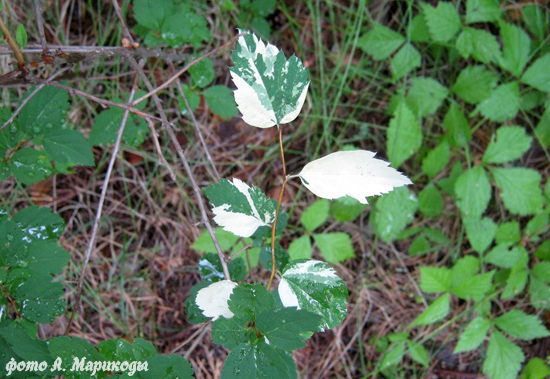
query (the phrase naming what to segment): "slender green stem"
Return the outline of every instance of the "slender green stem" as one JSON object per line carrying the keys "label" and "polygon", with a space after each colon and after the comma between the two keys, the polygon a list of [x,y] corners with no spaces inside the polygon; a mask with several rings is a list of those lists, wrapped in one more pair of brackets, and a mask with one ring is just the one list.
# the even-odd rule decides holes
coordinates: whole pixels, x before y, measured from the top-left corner
{"label": "slender green stem", "polygon": [[276,209],[275,217],[274,221],[272,225],[271,238],[272,260],[272,270],[269,282],[268,281],[267,289],[269,290],[277,270],[276,268],[275,245],[275,238],[276,226],[279,212],[286,184],[289,178],[289,177],[286,173],[286,166],[284,156],[284,151],[282,143],[282,131],[278,124],[279,134],[279,141],[283,170],[284,178],[279,197]]}

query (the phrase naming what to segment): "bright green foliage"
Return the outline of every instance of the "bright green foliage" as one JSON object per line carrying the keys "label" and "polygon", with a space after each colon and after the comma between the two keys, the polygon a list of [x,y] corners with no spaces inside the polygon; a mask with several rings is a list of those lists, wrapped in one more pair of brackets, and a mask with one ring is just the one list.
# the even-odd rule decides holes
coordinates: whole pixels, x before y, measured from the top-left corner
{"label": "bright green foliage", "polygon": [[396,343],[393,347],[386,352],[382,358],[380,364],[381,369],[383,370],[395,364],[400,363],[405,353],[406,341],[401,341]]}
{"label": "bright green foliage", "polygon": [[471,217],[464,217],[463,220],[466,231],[470,244],[475,251],[481,254],[491,245],[495,236],[498,225],[489,218],[485,217],[481,219],[474,216]]}
{"label": "bright green foliage", "polygon": [[404,161],[410,157],[420,148],[422,141],[422,131],[420,125],[406,102],[402,101],[398,106],[394,112],[387,133],[388,143],[387,141],[388,156],[394,167],[399,167]]}
{"label": "bright green foliage", "polygon": [[425,16],[422,12],[413,17],[410,27],[410,35],[411,41],[416,42],[430,42],[430,35]]}
{"label": "bright green foliage", "polygon": [[526,70],[521,79],[521,82],[529,85],[541,91],[546,92],[550,92],[550,73],[547,69],[550,64],[550,54],[547,54],[537,59],[527,70]]}
{"label": "bright green foliage", "polygon": [[288,249],[288,253],[291,261],[299,259],[310,259],[312,255],[312,248],[310,236],[305,235],[298,238],[291,242]]}
{"label": "bright green foliage", "polygon": [[522,262],[525,264],[527,260],[525,254],[524,250],[517,247],[512,247],[511,250],[509,244],[504,243],[496,246],[488,253],[486,255],[484,259],[488,263],[490,263],[502,268],[506,268],[510,269],[514,267],[518,262]]}
{"label": "bright green foliage", "polygon": [[28,38],[26,30],[24,26],[25,25],[19,24],[16,30],[16,40],[18,45],[21,50],[23,50],[23,49],[27,43]]}
{"label": "bright green foliage", "polygon": [[[203,88],[207,86],[212,83],[215,77],[214,63],[212,59],[208,58],[205,58],[191,66],[188,71],[191,77],[191,81],[193,86],[197,86]],[[194,55],[189,58],[188,65],[192,60],[199,58]]]}
{"label": "bright green foliage", "polygon": [[420,270],[421,275],[420,286],[421,290],[426,293],[432,293],[445,292],[451,289],[452,279],[451,270],[447,268],[443,267],[440,268],[436,267],[422,267],[421,265]]}
{"label": "bright green foliage", "polygon": [[465,101],[472,104],[477,104],[486,99],[490,96],[498,81],[497,75],[493,72],[489,71],[482,65],[476,65],[472,66],[468,66],[462,70],[451,88],[452,91],[458,96]]}
{"label": "bright green foliage", "polygon": [[480,301],[492,287],[492,281],[495,271],[491,271],[487,273],[457,278],[453,275],[453,286],[451,293],[462,299],[467,300],[471,299],[475,301]]}
{"label": "bright green foliage", "polygon": [[492,173],[496,184],[502,191],[500,196],[505,206],[511,213],[523,215],[538,213],[542,208],[544,201],[540,187],[541,175],[535,170],[524,168],[492,168]]}
{"label": "bright green foliage", "polygon": [[346,233],[338,232],[333,233],[315,234],[314,233],[313,238],[325,260],[330,263],[337,263],[342,262],[349,258],[354,258],[355,256],[350,236]]}
{"label": "bright green foliage", "polygon": [[421,191],[418,196],[419,206],[419,210],[423,213],[428,217],[436,217],[440,215],[443,209],[443,199],[438,189],[432,184],[430,184]]}
{"label": "bright green foliage", "polygon": [[513,126],[507,127],[503,126],[496,130],[496,138],[494,135],[483,156],[483,163],[504,163],[511,160],[518,159],[530,148],[532,137],[527,136],[524,128],[517,126]]}
{"label": "bright green foliage", "polygon": [[[280,244],[275,243],[275,256],[276,266],[277,270],[282,270],[288,263],[291,259],[289,253],[283,249]],[[272,250],[271,245],[266,245],[261,248],[259,258],[259,263],[266,269],[271,271],[273,263],[272,258]]]}
{"label": "bright green foliage", "polygon": [[229,354],[223,369],[221,379],[260,378],[273,379],[282,378],[286,378],[293,379],[297,378],[296,367],[291,354],[285,351],[271,346],[261,340],[256,344],[241,344]]}
{"label": "bright green foliage", "polygon": [[[239,11],[237,16],[242,26],[249,27],[263,38],[265,39],[269,39],[271,33],[270,26],[266,18],[267,17],[274,13],[277,4],[275,0],[238,0]],[[225,4],[230,4],[227,10],[235,10],[236,6],[233,0],[225,0]]]}
{"label": "bright green foliage", "polygon": [[[198,268],[202,281],[212,282],[216,282],[224,279],[223,270],[217,254],[211,253],[207,253],[198,261]],[[241,257],[237,257],[230,262],[229,261],[228,267],[231,278],[234,282],[238,282],[244,279],[247,273],[247,268],[243,258]]]}
{"label": "bright green foliage", "polygon": [[314,230],[323,224],[327,219],[329,215],[329,210],[330,204],[329,200],[325,199],[320,199],[311,205],[304,211],[300,217],[300,220],[306,229],[306,230],[310,232]]}
{"label": "bright green foliage", "polygon": [[412,111],[419,117],[424,117],[437,111],[448,93],[448,90],[437,81],[431,78],[411,78],[411,83],[412,85],[407,94],[406,101]]}
{"label": "bright green foliage", "polygon": [[471,23],[486,22],[497,21],[500,17],[502,11],[498,0],[467,0],[466,7],[466,23]]}
{"label": "bright green foliage", "polygon": [[412,256],[424,254],[430,251],[431,247],[429,242],[427,238],[423,235],[419,235],[412,241],[409,247],[409,255]]}
{"label": "bright green foliage", "polygon": [[421,56],[417,49],[413,45],[406,43],[397,53],[390,62],[390,66],[392,71],[392,76],[396,81],[409,73],[415,69],[421,66]]}
{"label": "bright green foliage", "polygon": [[466,59],[471,56],[476,60],[483,63],[488,64],[492,62],[497,64],[502,58],[502,56],[499,44],[494,35],[484,30],[476,29],[467,27],[462,32],[456,41],[456,47],[462,56],[462,57]]}
{"label": "bright green foliage", "polygon": [[521,379],[532,379],[545,378],[550,375],[550,369],[541,358],[535,357],[530,360],[525,366],[521,374]]}
{"label": "bright green foliage", "polygon": [[478,317],[470,322],[460,336],[457,344],[453,352],[455,354],[476,349],[484,340],[491,325],[490,321],[484,318]]}
{"label": "bright green foliage", "polygon": [[[526,27],[536,38],[540,41],[544,40],[548,29],[548,22],[545,18],[545,14],[541,8],[535,4],[528,4],[523,7],[522,12],[523,19]],[[542,51],[545,52],[544,48]]]}
{"label": "bright green foliage", "polygon": [[533,315],[528,315],[518,309],[513,309],[503,315],[498,317],[494,320],[496,325],[503,331],[515,338],[518,338],[524,340],[530,340],[550,336],[550,333],[537,317]]}
{"label": "bright green foliage", "polygon": [[503,49],[503,58],[500,66],[511,73],[516,77],[520,77],[525,67],[529,60],[531,41],[527,33],[517,26],[509,24],[504,22],[500,22],[500,30],[504,46]]}
{"label": "bright green foliage", "polygon": [[524,355],[520,347],[511,342],[507,339],[498,331],[494,331],[490,338],[487,351],[487,355],[483,365],[483,372],[491,378],[506,379],[515,379],[521,367],[521,364],[524,360]]}
{"label": "bright green foliage", "polygon": [[218,115],[222,118],[229,118],[237,116],[238,112],[236,104],[234,99],[232,90],[225,86],[217,85],[207,88],[203,93],[204,98],[212,112]]}
{"label": "bright green foliage", "polygon": [[324,262],[299,260],[291,262],[287,265],[283,274],[281,282],[278,289],[279,295],[284,304],[288,306],[300,306],[300,308],[323,316],[318,326],[321,331],[327,328],[332,328],[342,322],[346,315],[346,300],[348,293],[345,284],[342,279],[337,276],[334,270]]}
{"label": "bright green foliage", "polygon": [[397,238],[397,237],[413,219],[418,206],[418,201],[408,188],[400,187],[379,199],[376,204],[373,211],[371,211],[371,222],[376,233],[385,241],[389,242]]}
{"label": "bright green foliage", "polygon": [[429,178],[433,178],[443,170],[448,163],[450,159],[450,149],[449,145],[446,141],[442,141],[442,142],[429,152],[422,162],[422,170],[427,174]]}
{"label": "bright green foliage", "polygon": [[358,39],[357,44],[362,50],[371,55],[374,60],[383,60],[387,58],[399,48],[404,43],[405,39],[402,35],[380,24],[375,23],[373,29],[368,32]]}
{"label": "bright green foliage", "polygon": [[516,243],[520,241],[520,237],[519,222],[506,222],[508,223],[503,223],[499,225],[495,235],[495,239],[497,244],[506,243]]}
{"label": "bright green foliage", "polygon": [[167,44],[171,47],[176,48],[180,47],[187,43],[191,43],[196,47],[200,46],[202,42],[210,40],[211,34],[205,18],[195,13],[186,2],[168,0],[160,2],[153,0],[134,0],[134,16],[138,24],[134,28],[134,32],[144,38],[144,43],[151,47],[155,47],[161,44]]}
{"label": "bright green foliage", "polygon": [[[104,111],[95,117],[93,126],[89,137],[89,141],[93,146],[97,146],[101,144],[111,144],[115,142],[124,117],[125,110],[117,107],[112,107]],[[128,114],[123,134],[123,140],[128,146],[137,147],[141,145],[147,136],[150,130],[145,120],[134,114]],[[117,99],[118,103],[123,101]]]}
{"label": "bright green foliage", "polygon": [[456,180],[455,187],[456,204],[466,217],[479,218],[485,210],[491,198],[491,186],[486,173],[481,166],[477,166],[474,168],[466,171]]}
{"label": "bright green foliage", "polygon": [[447,292],[438,298],[427,308],[419,315],[411,325],[411,326],[426,325],[432,324],[437,321],[441,320],[447,316],[450,310],[450,296]]}
{"label": "bright green foliage", "polygon": [[31,184],[40,181],[53,174],[53,168],[49,158],[44,151],[35,150],[34,148],[23,148],[13,154],[10,161],[11,165],[10,169],[16,178],[25,184]]}
{"label": "bright green foliage", "polygon": [[460,17],[453,3],[442,1],[438,3],[437,8],[434,8],[430,5],[426,3],[421,3],[422,9],[425,16],[432,40],[439,42],[448,42],[454,37],[461,27]]}
{"label": "bright green foliage", "polygon": [[367,206],[366,204],[362,204],[357,200],[349,196],[347,196],[336,199],[330,203],[330,214],[336,218],[340,222],[344,222],[351,221],[358,217]]}
{"label": "bright green foliage", "polygon": [[476,107],[476,111],[480,111],[483,116],[493,121],[501,122],[514,118],[519,110],[519,87],[518,82],[512,82],[507,84],[501,85],[494,90],[488,99],[485,100]]}
{"label": "bright green foliage", "polygon": [[[200,104],[201,99],[199,94],[191,89],[187,84],[182,84],[181,88],[188,102],[192,112],[196,111]],[[178,95],[178,104],[182,115],[185,115],[189,113],[186,104],[181,95]]]}
{"label": "bright green foliage", "polygon": [[470,142],[472,138],[472,133],[468,121],[464,115],[463,111],[460,108],[456,103],[451,103],[451,105],[445,116],[443,121],[443,125],[449,133],[450,141],[453,145],[458,146],[466,146]]}

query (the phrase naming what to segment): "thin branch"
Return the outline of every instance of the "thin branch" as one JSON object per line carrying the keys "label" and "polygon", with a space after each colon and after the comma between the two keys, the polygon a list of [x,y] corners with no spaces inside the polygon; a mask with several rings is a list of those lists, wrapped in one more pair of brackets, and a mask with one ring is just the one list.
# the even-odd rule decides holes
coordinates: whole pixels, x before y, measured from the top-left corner
{"label": "thin branch", "polygon": [[132,46],[134,43],[133,37],[131,35],[127,26],[124,18],[122,14],[122,12],[118,3],[118,1],[112,1],[113,6],[115,9],[115,11],[120,22],[122,27],[123,34],[130,42]]}
{"label": "thin branch", "polygon": [[197,63],[210,56],[224,49],[232,44],[236,40],[240,37],[248,33],[240,33],[230,40],[230,41],[223,45],[198,58],[194,59],[185,66],[164,83],[138,99],[137,99],[132,103],[130,105],[134,106],[146,99],[154,95],[160,91],[166,88],[180,76],[184,73],[191,67]]}
{"label": "thin branch", "polygon": [[52,75],[47,79],[46,78],[46,83],[41,84],[36,87],[34,91],[29,94],[22,102],[18,108],[14,111],[12,115],[0,128],[0,132],[8,125],[12,123],[15,118],[20,112],[22,109],[36,94],[41,89],[52,80],[64,72],[73,67],[71,66],[66,66]]}
{"label": "thin branch", "polygon": [[220,177],[205,141],[203,137],[201,129],[199,124],[195,117],[183,90],[181,86],[181,83],[178,79],[177,86],[179,92],[183,99],[187,109],[188,114],[192,121],[204,151],[207,157],[207,159],[212,167],[218,182],[220,181]]}
{"label": "thin branch", "polygon": [[47,52],[48,51],[47,44],[45,37],[44,29],[43,24],[42,13],[40,5],[40,0],[34,0],[35,10],[35,14],[38,31],[43,51],[43,52]]}
{"label": "thin branch", "polygon": [[156,94],[151,83],[141,68],[137,63],[133,57],[127,56],[127,58],[130,64],[140,75],[154,100],[155,105],[171,141],[175,146],[178,155],[183,164],[188,177],[191,182],[194,194],[201,213],[201,221],[205,226],[211,237],[218,253],[223,269],[225,278],[230,281],[230,276],[226,260],[223,252],[216,237],[213,229],[209,221],[199,188],[194,177],[193,172],[186,158],[182,147],[172,129],[171,125],[168,121],[160,99]]}
{"label": "thin branch", "polygon": [[146,121],[151,131],[151,135],[152,135],[155,147],[159,156],[160,160],[165,167],[166,167],[170,174],[171,179],[175,182],[176,180],[176,176],[175,174],[168,163],[162,152],[162,150],[158,139],[158,135],[156,130],[155,129],[154,124],[150,119],[146,119]]}
{"label": "thin branch", "polygon": [[9,30],[4,23],[1,17],[0,18],[0,30],[2,33],[9,46],[17,59],[19,68],[25,67],[25,63],[24,58],[20,49],[17,43],[13,38]]}
{"label": "thin branch", "polygon": [[[103,184],[101,194],[99,199],[98,208],[92,231],[92,233],[85,256],[85,259],[81,271],[81,275],[78,282],[78,288],[75,300],[75,308],[82,308],[80,303],[85,275],[86,270],[93,247],[94,249],[95,243],[96,235],[99,228],[103,205],[105,200],[106,194],[108,188],[111,175],[117,157],[126,123],[130,111],[125,111],[121,125],[118,131],[117,139],[115,143],[113,152],[109,164]],[[68,335],[75,315],[78,312],[74,309],[64,335]],[[134,86],[131,91],[128,101],[132,101],[135,93],[136,86]]]}

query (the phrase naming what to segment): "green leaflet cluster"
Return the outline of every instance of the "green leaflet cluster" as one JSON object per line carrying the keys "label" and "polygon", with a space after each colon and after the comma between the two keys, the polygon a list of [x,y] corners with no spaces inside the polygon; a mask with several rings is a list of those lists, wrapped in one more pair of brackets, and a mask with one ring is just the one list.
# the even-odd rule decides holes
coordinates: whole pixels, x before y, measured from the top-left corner
{"label": "green leaflet cluster", "polygon": [[[377,23],[357,43],[375,61],[388,61],[394,83],[403,83],[392,97],[388,109],[392,115],[387,138],[388,157],[397,166],[415,156],[413,164],[420,165],[426,178],[424,187],[416,197],[405,188],[400,188],[378,200],[370,217],[376,234],[386,241],[415,237],[409,249],[409,255],[427,254],[445,247],[460,251],[462,246],[452,247],[452,240],[438,229],[417,227],[407,228],[418,210],[426,220],[444,215],[444,196],[452,197],[459,211],[466,239],[477,256],[455,257],[451,268],[421,267],[421,288],[424,292],[440,294],[411,326],[429,325],[444,319],[450,312],[450,296],[474,302],[476,315],[460,337],[456,352],[476,349],[486,335],[490,335],[483,372],[493,379],[515,378],[524,359],[523,351],[507,337],[526,340],[547,336],[548,332],[537,318],[517,309],[498,315],[491,315],[491,298],[512,299],[528,291],[531,304],[537,308],[548,308],[550,288],[548,279],[549,245],[540,238],[548,230],[549,216],[550,185],[542,186],[542,173],[518,163],[537,141],[544,147],[550,146],[550,109],[547,99],[550,92],[550,49],[545,41],[549,27],[544,9],[533,3],[522,9],[524,28],[507,22],[499,3],[491,0],[466,0],[466,14],[461,16],[453,2],[438,2],[436,7],[422,2],[403,35]],[[459,73],[435,77],[416,77],[416,68],[430,67],[430,59],[448,58],[452,66],[465,66]],[[382,360],[394,364],[402,360],[406,342],[396,338]],[[441,119],[444,135],[433,142],[429,140],[422,126]],[[485,215],[487,211],[496,212],[498,207],[507,218],[500,225]],[[480,132],[488,137],[482,145],[483,155],[475,156],[478,151]],[[534,370],[541,364],[529,362],[525,372],[547,372]],[[525,333],[519,333],[510,327],[514,323],[525,326]],[[526,252],[526,242],[537,249],[532,256]],[[476,123],[480,127],[475,136],[473,127]],[[498,36],[488,31],[489,27],[497,31]]]}
{"label": "green leaflet cluster", "polygon": [[[79,131],[70,129],[66,122],[66,114],[69,108],[68,95],[66,91],[52,87],[44,87],[24,106],[18,116],[0,134],[0,181],[6,180],[12,173],[20,181],[25,184],[32,184],[44,179],[55,172],[62,173],[68,173],[70,167],[77,165],[94,165],[94,160],[90,145]],[[11,116],[11,110],[5,107],[0,109],[0,122],[2,126]],[[27,92],[26,97],[35,89],[31,88]]]}

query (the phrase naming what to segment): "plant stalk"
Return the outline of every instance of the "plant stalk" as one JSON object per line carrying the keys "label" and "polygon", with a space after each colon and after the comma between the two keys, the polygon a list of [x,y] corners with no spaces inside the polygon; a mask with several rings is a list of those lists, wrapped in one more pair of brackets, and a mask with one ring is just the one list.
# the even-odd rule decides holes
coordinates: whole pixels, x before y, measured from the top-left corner
{"label": "plant stalk", "polygon": [[5,39],[12,50],[17,60],[18,66],[20,69],[25,66],[24,58],[22,53],[17,43],[13,38],[11,34],[6,26],[3,22],[1,18],[0,19],[0,30],[4,36],[4,40]]}

